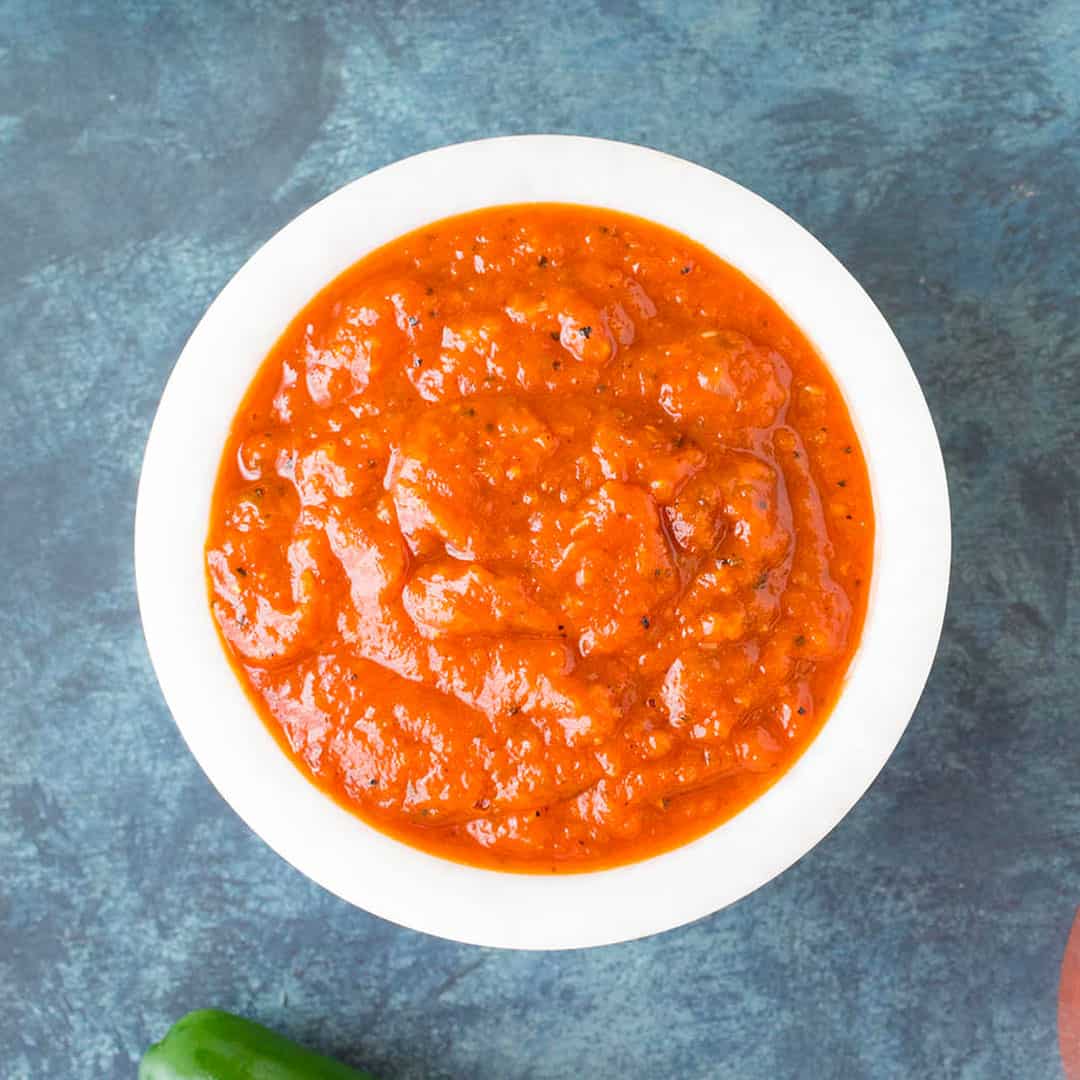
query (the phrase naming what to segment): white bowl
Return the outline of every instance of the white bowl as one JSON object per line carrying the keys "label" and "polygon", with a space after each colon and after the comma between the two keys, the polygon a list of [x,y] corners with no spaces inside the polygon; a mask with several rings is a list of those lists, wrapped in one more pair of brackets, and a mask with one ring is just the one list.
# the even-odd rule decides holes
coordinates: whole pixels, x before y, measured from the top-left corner
{"label": "white bowl", "polygon": [[[849,273],[820,243],[773,205],[712,171],[652,150],[608,141],[562,136],[520,136],[453,145],[392,164],[339,190],[295,219],[256,253],[220,293],[190,338],[166,386],[147,446],[136,508],[135,553],[139,603],[149,651],[166,700],[191,750],[213,784],[249,826],[293,866],[342,898],[395,923],[464,942],[511,948],[556,949],[612,943],[669,929],[717,911],[769,881],[821,841],[869,787],[904,731],[929,673],[942,624],[950,559],[949,507],[943,462],[930,415],[905,354],[881,314]],[[736,817],[695,842],[632,866],[562,877],[522,875],[470,868],[423,853],[382,835],[323,795],[283,753],[252,707],[224,655],[208,607],[202,555],[212,491],[222,448],[239,402],[258,367],[287,324],[322,287],[368,252],[403,233],[446,216],[489,205],[550,200],[595,205],[645,217],[688,235],[743,271],[779,303],[818,348],[843,392],[867,458],[875,506],[876,541],[871,595],[862,640],[837,705],[814,743],[775,786]]]}

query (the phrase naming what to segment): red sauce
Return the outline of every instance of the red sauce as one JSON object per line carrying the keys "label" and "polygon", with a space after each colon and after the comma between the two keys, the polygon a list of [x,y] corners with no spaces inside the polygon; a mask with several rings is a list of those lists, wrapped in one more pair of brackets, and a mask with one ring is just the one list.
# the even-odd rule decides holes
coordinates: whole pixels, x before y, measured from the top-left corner
{"label": "red sauce", "polygon": [[734,815],[775,781],[816,735],[837,695],[860,635],[871,571],[874,517],[864,460],[842,397],[812,346],[772,300],[740,273],[681,234],[614,212],[559,204],[491,208],[432,224],[382,248],[339,276],[300,313],[265,360],[235,419],[217,480],[206,551],[211,609],[240,679],[285,750],[319,787],[372,825],[421,849],[471,864],[534,872],[585,870],[634,861],[687,842]]}

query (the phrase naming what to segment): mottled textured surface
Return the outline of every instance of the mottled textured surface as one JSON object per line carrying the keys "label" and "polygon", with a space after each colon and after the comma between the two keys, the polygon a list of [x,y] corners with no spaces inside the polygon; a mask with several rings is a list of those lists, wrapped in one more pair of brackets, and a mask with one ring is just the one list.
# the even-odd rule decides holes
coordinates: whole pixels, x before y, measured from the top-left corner
{"label": "mottled textured surface", "polygon": [[[799,5],[632,2],[441,4],[90,4],[0,0],[0,444],[7,467],[0,493],[0,550],[7,579],[0,606],[0,1074],[12,1077],[130,1077],[142,1048],[184,1010],[209,1003],[243,1012],[387,1077],[1052,1077],[1061,1076],[1055,1038],[1057,972],[1080,893],[1078,465],[1080,414],[1080,12],[1075,3],[851,3],[812,17]],[[355,176],[411,152],[470,137],[534,130],[596,134],[646,143],[719,169],[775,201],[814,231],[857,275],[894,325],[926,390],[947,458],[955,521],[955,573],[943,645],[925,697],[900,748],[870,793],[818,850],[736,908],[654,940],[566,955],[501,954],[421,937],[348,908],[299,876],[253,837],[211,789],[183,745],[157,691],[139,630],[131,563],[134,486],[155,403],[179,349],[213,295],[259,244],[306,205]]]}

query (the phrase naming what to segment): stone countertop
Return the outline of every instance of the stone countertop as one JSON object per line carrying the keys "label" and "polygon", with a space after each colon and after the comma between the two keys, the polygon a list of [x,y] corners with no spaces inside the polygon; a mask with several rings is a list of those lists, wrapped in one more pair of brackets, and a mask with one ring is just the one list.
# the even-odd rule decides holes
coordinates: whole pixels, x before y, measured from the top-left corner
{"label": "stone countertop", "polygon": [[[316,1047],[394,1078],[855,1077],[1059,1077],[1056,1010],[1062,951],[1080,899],[1078,444],[1080,425],[1080,9],[1069,3],[851,3],[814,17],[795,4],[626,2],[441,4],[99,3],[0,1],[0,444],[10,467],[0,489],[0,545],[9,579],[0,610],[0,1072],[9,1077],[130,1077],[141,1051],[185,1010],[211,1004],[245,1013]],[[351,909],[300,876],[257,840],[213,791],[182,743],[158,692],[140,633],[132,573],[132,518],[139,463],[158,396],[181,346],[213,296],[256,247],[300,210],[348,180],[399,157],[456,140],[525,131],[576,132],[644,143],[712,167],[772,199],[815,233],[857,276],[894,326],[922,383],[941,435],[953,499],[955,558],[949,611],[936,668],[906,737],[871,791],[823,843],[783,876],[731,909],[672,933],[622,946],[556,955],[500,953],[426,938]]]}

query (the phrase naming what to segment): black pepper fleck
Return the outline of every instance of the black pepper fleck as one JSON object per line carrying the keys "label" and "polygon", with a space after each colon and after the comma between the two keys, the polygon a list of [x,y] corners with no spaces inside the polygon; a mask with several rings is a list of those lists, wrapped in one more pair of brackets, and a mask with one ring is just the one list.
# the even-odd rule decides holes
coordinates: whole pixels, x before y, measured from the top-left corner
{"label": "black pepper fleck", "polygon": [[592,332],[592,326],[582,326],[579,331],[580,335],[586,339],[588,339]]}

